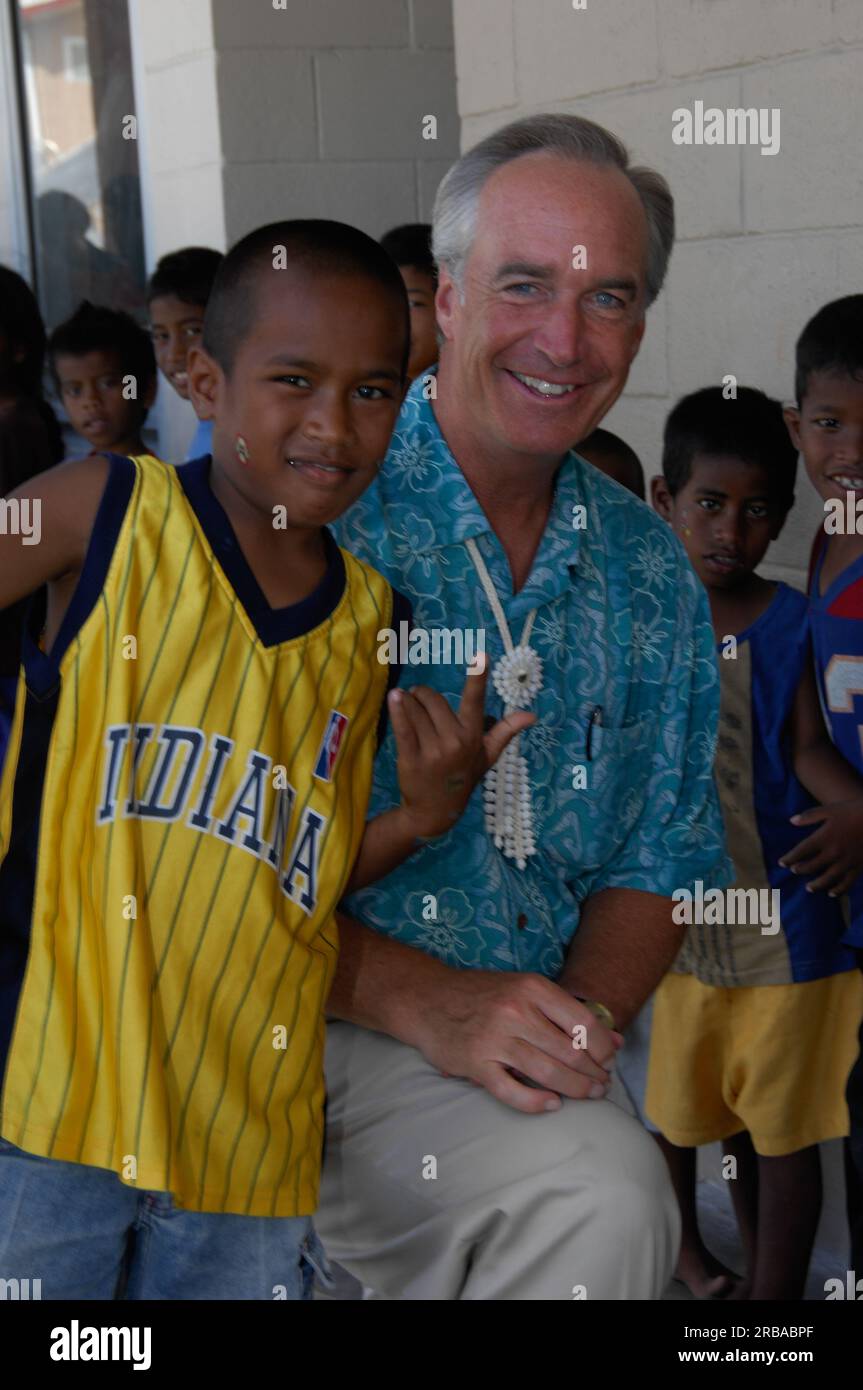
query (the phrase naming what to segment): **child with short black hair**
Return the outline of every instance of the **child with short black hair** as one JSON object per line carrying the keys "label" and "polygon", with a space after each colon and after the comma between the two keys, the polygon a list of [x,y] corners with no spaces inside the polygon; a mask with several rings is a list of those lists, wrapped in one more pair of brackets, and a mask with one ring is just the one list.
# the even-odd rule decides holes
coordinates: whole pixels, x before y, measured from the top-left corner
{"label": "child with short black hair", "polygon": [[438,359],[438,350],[435,303],[438,280],[437,269],[431,247],[431,225],[427,223],[401,225],[390,230],[381,239],[381,244],[398,266],[406,288],[410,310],[411,344],[407,379],[412,380],[434,365]]}
{"label": "child with short black hair", "polygon": [[[190,400],[188,376],[188,355],[191,348],[200,342],[206,308],[216,275],[224,258],[222,253],[210,248],[186,247],[162,256],[148,282],[146,295],[150,320],[150,329],[158,367],[175,392],[184,400]],[[212,443],[212,420],[200,418],[186,457],[192,459],[208,454]]]}
{"label": "child with short black hair", "polygon": [[[458,713],[435,691],[394,689],[399,671],[380,660],[379,630],[409,619],[409,607],[380,574],[338,547],[327,529],[376,476],[403,394],[409,336],[402,279],[376,241],[341,223],[302,220],[263,227],[233,248],[220,270],[189,368],[190,394],[214,419],[213,453],[176,469],[151,458],[96,455],[64,464],[28,487],[44,512],[43,543],[29,549],[0,533],[0,606],[49,585],[48,619],[42,641],[30,631],[0,806],[0,1065],[3,1071],[0,1153],[0,1278],[36,1269],[47,1298],[308,1299],[314,1267],[327,1276],[314,1228],[323,1135],[325,1008],[338,953],[335,911],[345,891],[381,877],[459,818],[479,778],[533,715],[514,714],[484,734],[484,674],[468,677]],[[399,747],[400,805],[365,823],[377,740],[385,707]]]}
{"label": "child with short black hair", "polygon": [[[812,796],[824,803],[847,802],[863,828],[863,781],[839,755],[824,729],[812,676],[805,595],[756,573],[769,545],[779,535],[793,500],[796,455],[784,429],[781,406],[758,391],[738,386],[736,398],[726,399],[720,387],[706,388],[680,400],[666,422],[662,477],[652,479],[652,502],[677,533],[710,597],[722,687],[715,775],[737,881],[715,901],[675,907],[675,921],[689,923],[680,956],[656,992],[645,1110],[659,1130],[683,1216],[683,1239],[677,1273],[699,1297],[801,1298],[821,1205],[820,1142],[846,1135],[849,1115],[843,1097],[863,995],[852,954],[840,941],[845,924],[835,895],[848,889],[863,865],[863,835],[848,838],[845,807],[828,806],[819,876],[807,885],[787,863]],[[747,1260],[747,1278],[740,1286],[704,1246],[698,1230],[695,1196],[696,1147],[719,1140],[736,1166],[730,1186]]]}
{"label": "child with short black hair", "polygon": [[150,337],[128,313],[83,302],[71,317],[55,329],[48,342],[49,363],[56,388],[73,428],[94,450],[132,456],[148,452],[142,438],[142,430],[156,391],[156,362]]}
{"label": "child with short black hair", "polygon": [[[863,774],[863,294],[854,294],[828,303],[807,323],[796,345],[796,405],[785,408],[786,421],[794,443],[802,455],[809,479],[824,502],[825,519],[813,546],[809,590],[815,671],[824,714],[838,750]],[[859,1053],[848,1079],[847,1096],[850,1118],[846,1168],[853,1268],[863,1273],[863,1027],[861,1023]],[[850,926],[844,938],[863,970],[863,880],[851,891]],[[824,830],[819,827],[799,849],[792,862],[804,873],[819,867]]]}

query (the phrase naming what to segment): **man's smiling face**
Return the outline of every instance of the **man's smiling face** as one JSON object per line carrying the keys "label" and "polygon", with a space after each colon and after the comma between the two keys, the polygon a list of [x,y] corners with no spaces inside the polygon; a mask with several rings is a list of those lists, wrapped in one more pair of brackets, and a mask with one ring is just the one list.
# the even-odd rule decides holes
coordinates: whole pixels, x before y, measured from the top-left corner
{"label": "man's smiling face", "polygon": [[447,377],[458,384],[460,403],[486,444],[516,454],[556,459],[591,432],[621,393],[644,331],[647,222],[638,194],[620,170],[536,152],[506,163],[487,180],[480,198],[476,232],[464,274],[464,303],[444,266],[437,298],[438,322],[446,338]]}

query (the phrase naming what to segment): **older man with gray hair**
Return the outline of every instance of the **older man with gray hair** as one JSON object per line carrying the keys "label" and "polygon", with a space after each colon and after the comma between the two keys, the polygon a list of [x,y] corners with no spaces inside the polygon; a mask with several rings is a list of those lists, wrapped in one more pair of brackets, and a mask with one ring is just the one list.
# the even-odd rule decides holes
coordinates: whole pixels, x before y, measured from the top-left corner
{"label": "older man with gray hair", "polygon": [[[630,166],[622,143],[598,125],[574,116],[540,115],[506,126],[462,157],[443,180],[434,210],[434,249],[441,273],[436,308],[441,344],[438,370],[412,384],[378,479],[337,528],[341,543],[374,564],[413,601],[416,625],[484,633],[492,674],[489,715],[524,707],[538,715],[447,836],[420,844],[402,867],[345,903],[340,964],[330,1003],[326,1156],[318,1224],[332,1256],[381,1298],[434,1299],[657,1299],[674,1266],[680,1220],[661,1154],[621,1102],[613,1061],[627,1026],[676,956],[681,929],[673,924],[671,894],[695,881],[722,883],[728,873],[711,775],[718,699],[712,632],[705,598],[675,537],[646,507],[572,449],[593,430],[621,393],[645,329],[645,311],[661,289],[673,238],[673,198],[659,174]],[[378,754],[372,804],[376,813],[399,801],[392,736]],[[404,684],[424,683],[457,702],[464,671],[442,663],[404,671]]]}

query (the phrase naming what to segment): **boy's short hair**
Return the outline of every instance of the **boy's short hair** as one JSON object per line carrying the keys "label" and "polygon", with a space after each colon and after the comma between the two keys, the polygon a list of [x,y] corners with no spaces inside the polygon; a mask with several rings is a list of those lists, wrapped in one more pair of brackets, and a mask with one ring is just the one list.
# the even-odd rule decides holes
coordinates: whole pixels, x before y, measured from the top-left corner
{"label": "boy's short hair", "polygon": [[431,224],[427,223],[402,224],[391,229],[382,237],[380,243],[399,267],[413,267],[429,276],[436,286],[438,281],[438,273],[431,247]]}
{"label": "boy's short hair", "polygon": [[93,351],[104,351],[116,354],[124,374],[134,375],[139,388],[151,385],[156,376],[156,361],[150,336],[128,313],[92,304],[85,300],[70,318],[61,323],[50,336],[48,344],[49,363],[54,384],[59,393],[61,386],[56,363],[59,356],[81,356]]}
{"label": "boy's short hair", "polygon": [[807,323],[796,343],[795,362],[795,391],[798,407],[802,402],[807,390],[810,375],[816,371],[863,378],[863,294],[854,294],[831,302],[821,308]]}
{"label": "boy's short hair", "polygon": [[755,388],[736,386],[736,398],[725,398],[721,386],[710,386],[682,398],[667,417],[664,433],[662,471],[670,493],[675,497],[691,477],[693,457],[698,453],[735,456],[746,462],[764,467],[770,477],[771,495],[784,514],[793,504],[797,459],[797,451],[790,439],[784,420],[781,403]]}
{"label": "boy's short hair", "polygon": [[311,273],[332,276],[363,276],[373,281],[391,295],[403,311],[405,339],[402,374],[406,374],[410,343],[410,318],[405,285],[391,258],[375,240],[356,228],[340,222],[320,219],[300,219],[271,223],[248,234],[229,251],[218,272],[206,310],[202,338],[203,347],[227,375],[232,371],[238,348],[251,331],[257,305],[256,284],[264,273],[280,274],[274,265],[277,251],[288,266],[297,265]]}
{"label": "boy's short hair", "polygon": [[224,258],[222,253],[209,248],[199,247],[187,247],[165,255],[159,261],[148,282],[146,296],[148,305],[155,299],[161,297],[171,297],[202,308],[207,304],[217,272]]}

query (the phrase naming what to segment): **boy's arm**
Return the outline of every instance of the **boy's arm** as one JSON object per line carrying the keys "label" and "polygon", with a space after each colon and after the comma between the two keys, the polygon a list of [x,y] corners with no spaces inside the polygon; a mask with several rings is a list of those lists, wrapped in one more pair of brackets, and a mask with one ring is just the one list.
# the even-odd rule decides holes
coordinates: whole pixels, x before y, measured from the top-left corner
{"label": "boy's arm", "polygon": [[[36,476],[12,492],[0,503],[4,523],[0,528],[0,610],[38,591],[43,585],[76,574],[82,568],[110,468],[109,460],[99,454],[87,458],[69,461]],[[26,517],[28,522],[26,530],[22,523]]]}
{"label": "boy's arm", "polygon": [[813,666],[810,660],[806,665],[795,699],[790,722],[793,769],[799,781],[822,805],[792,817],[794,825],[818,825],[818,829],[785,855],[779,862],[794,872],[819,875],[807,886],[808,892],[828,888],[832,897],[846,892],[863,868],[863,779],[841,755],[833,744],[825,725],[818,696]]}
{"label": "boy's arm", "polygon": [[419,847],[422,841],[447,833],[462,814],[478,781],[497,759],[513,737],[536,721],[534,715],[519,711],[498,722],[488,733],[484,733],[484,709],[487,671],[484,659],[482,667],[468,670],[458,711],[453,711],[444,697],[430,688],[394,689],[388,693],[388,711],[396,742],[401,800],[400,806],[369,821],[346,893],[352,892],[387,875]]}

